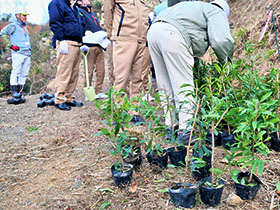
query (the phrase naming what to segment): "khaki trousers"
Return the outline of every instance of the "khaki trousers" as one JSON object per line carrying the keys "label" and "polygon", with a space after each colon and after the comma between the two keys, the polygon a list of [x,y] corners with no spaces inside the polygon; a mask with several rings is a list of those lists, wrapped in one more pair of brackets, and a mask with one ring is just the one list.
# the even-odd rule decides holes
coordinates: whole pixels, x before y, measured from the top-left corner
{"label": "khaki trousers", "polygon": [[143,63],[143,69],[142,74],[143,84],[143,88],[146,93],[148,90],[148,81],[149,83],[148,78],[149,74],[151,74],[151,58],[150,53],[148,47],[145,47]]}
{"label": "khaki trousers", "polygon": [[[97,47],[90,47],[90,48],[88,56],[88,64],[89,82],[90,87],[92,83],[93,73],[94,68],[95,66],[96,74],[96,79],[95,90],[96,94],[103,92],[103,84],[105,72],[104,59],[104,53],[101,47],[95,46]],[[84,85],[86,88],[86,79],[85,77]]]}
{"label": "khaki trousers", "polygon": [[[175,105],[178,111],[180,109],[179,113],[179,129],[185,129],[189,121],[193,116],[192,104],[193,98],[191,95],[185,97],[185,94],[178,94],[182,91],[185,90],[193,92],[194,87],[193,76],[193,70],[194,60],[191,48],[187,45],[179,31],[171,24],[159,22],[155,22],[150,28],[147,36],[150,53],[155,69],[158,87],[160,91],[166,90],[167,94],[170,98],[172,105]],[[171,117],[168,111],[165,121],[165,125],[171,126],[171,119],[176,124],[176,113],[172,110]],[[166,101],[166,97],[161,97],[163,107],[167,112]],[[189,87],[179,88],[184,84],[189,84]],[[187,104],[184,103],[181,108],[180,107],[183,101],[191,102]]]}
{"label": "khaki trousers", "polygon": [[114,79],[115,81],[114,74],[113,59],[113,49],[112,45],[108,45],[107,49],[106,50],[108,57],[108,73],[110,84],[110,86],[113,86],[114,84]]}
{"label": "khaki trousers", "polygon": [[115,90],[119,91],[125,89],[130,79],[131,79],[131,96],[134,97],[138,96],[141,92],[142,84],[142,78],[143,60],[145,45],[145,43],[139,43],[136,41],[118,41],[113,41],[113,55],[114,73],[115,79],[114,86]]}
{"label": "khaki trousers", "polygon": [[78,79],[79,70],[80,58],[80,48],[78,48],[82,45],[77,42],[71,41],[67,41],[68,47],[68,54],[61,54],[60,51],[60,43],[58,40],[56,44],[57,46],[57,71],[55,81],[55,103],[58,104],[66,102],[70,102],[74,100],[74,96],[72,95],[77,85]]}

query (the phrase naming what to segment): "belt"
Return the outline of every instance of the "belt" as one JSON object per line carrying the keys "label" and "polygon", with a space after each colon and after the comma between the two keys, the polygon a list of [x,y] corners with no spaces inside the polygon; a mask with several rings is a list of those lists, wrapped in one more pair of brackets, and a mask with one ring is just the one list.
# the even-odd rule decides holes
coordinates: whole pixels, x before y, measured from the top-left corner
{"label": "belt", "polygon": [[159,20],[155,21],[155,23],[158,22],[165,23],[169,23],[167,21],[163,20]]}

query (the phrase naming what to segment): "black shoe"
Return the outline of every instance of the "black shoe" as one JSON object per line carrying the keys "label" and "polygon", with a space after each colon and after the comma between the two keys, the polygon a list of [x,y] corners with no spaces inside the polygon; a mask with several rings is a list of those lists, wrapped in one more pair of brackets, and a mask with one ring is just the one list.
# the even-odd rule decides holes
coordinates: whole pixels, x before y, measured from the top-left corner
{"label": "black shoe", "polygon": [[[179,144],[188,145],[189,142],[190,132],[185,133],[183,132],[179,132],[178,135],[177,143]],[[195,143],[195,136],[192,135],[191,141],[191,145],[194,145]]]}
{"label": "black shoe", "polygon": [[13,95],[14,98],[20,99],[22,96],[22,94],[18,92],[15,92]]}
{"label": "black shoe", "polygon": [[25,103],[26,102],[26,98],[25,97],[21,97],[20,99],[20,103]]}
{"label": "black shoe", "polygon": [[61,103],[63,104],[55,104],[55,107],[61,110],[66,111],[70,111],[71,109],[72,108],[65,103]]}
{"label": "black shoe", "polygon": [[55,98],[55,96],[52,92],[51,94],[47,94],[49,95],[45,98],[50,99]]}
{"label": "black shoe", "polygon": [[7,101],[8,104],[12,104],[16,105],[21,103],[21,98],[16,98],[12,97],[14,98],[9,98]]}
{"label": "black shoe", "polygon": [[40,100],[47,99],[48,95],[47,93],[43,93],[39,98]]}
{"label": "black shoe", "polygon": [[55,98],[50,98],[52,99],[46,99],[46,105],[50,106],[54,106],[55,104]]}
{"label": "black shoe", "polygon": [[82,107],[83,105],[83,103],[82,102],[78,102],[74,100],[71,102],[66,102],[67,105],[71,107]]}
{"label": "black shoe", "polygon": [[46,105],[47,99],[43,99],[41,100],[37,103],[37,107],[40,108],[42,108],[46,106],[47,104]]}
{"label": "black shoe", "polygon": [[135,124],[139,124],[144,122],[144,119],[138,115],[134,115],[132,119],[131,120],[132,123]]}

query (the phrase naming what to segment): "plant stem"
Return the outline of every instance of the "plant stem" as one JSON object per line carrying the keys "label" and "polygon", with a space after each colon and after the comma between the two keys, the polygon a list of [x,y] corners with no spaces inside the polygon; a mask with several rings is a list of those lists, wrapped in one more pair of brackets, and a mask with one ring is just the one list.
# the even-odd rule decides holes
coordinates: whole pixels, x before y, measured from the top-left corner
{"label": "plant stem", "polygon": [[[256,139],[252,138],[252,152],[253,160],[255,160],[255,147],[254,149],[255,145],[255,140]],[[259,109],[260,102],[257,103],[256,111],[256,115],[254,121],[255,122],[257,121]],[[253,165],[251,165],[250,175],[249,178],[248,182],[251,183],[252,181],[253,176],[252,169]],[[256,130],[253,130],[252,135],[254,137],[256,133]]]}
{"label": "plant stem", "polygon": [[[226,90],[226,88],[224,82],[224,78],[222,78],[222,83],[224,91],[224,95],[227,97],[228,96]],[[230,126],[227,124],[227,127],[228,135],[232,134],[231,133]],[[228,99],[226,99],[227,104],[228,103]]]}
{"label": "plant stem", "polygon": [[191,142],[193,131],[196,125],[196,121],[198,112],[200,108],[200,98],[197,103],[196,110],[193,123],[189,138],[189,140],[187,148],[187,152],[185,160],[186,162],[185,174],[184,185],[184,189],[186,186],[186,180],[188,169],[189,154]]}
{"label": "plant stem", "polygon": [[176,153],[177,151],[176,140],[174,136],[174,125],[173,118],[171,110],[171,106],[169,98],[167,94],[166,88],[164,88],[165,97],[167,102],[167,108],[169,111],[170,118],[171,122],[171,139],[174,138],[174,147]]}

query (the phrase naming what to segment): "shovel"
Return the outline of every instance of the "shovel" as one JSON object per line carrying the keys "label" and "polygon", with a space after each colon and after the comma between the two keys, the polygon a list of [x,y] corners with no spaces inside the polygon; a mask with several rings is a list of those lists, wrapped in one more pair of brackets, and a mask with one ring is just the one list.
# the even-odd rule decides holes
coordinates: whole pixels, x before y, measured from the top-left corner
{"label": "shovel", "polygon": [[83,91],[86,97],[89,101],[94,101],[95,99],[95,94],[96,96],[94,88],[95,87],[89,86],[89,81],[88,68],[88,64],[87,57],[89,52],[89,48],[87,46],[83,45],[80,49],[81,49],[82,54],[84,58],[85,64],[86,80],[86,82],[87,86],[83,88]]}

